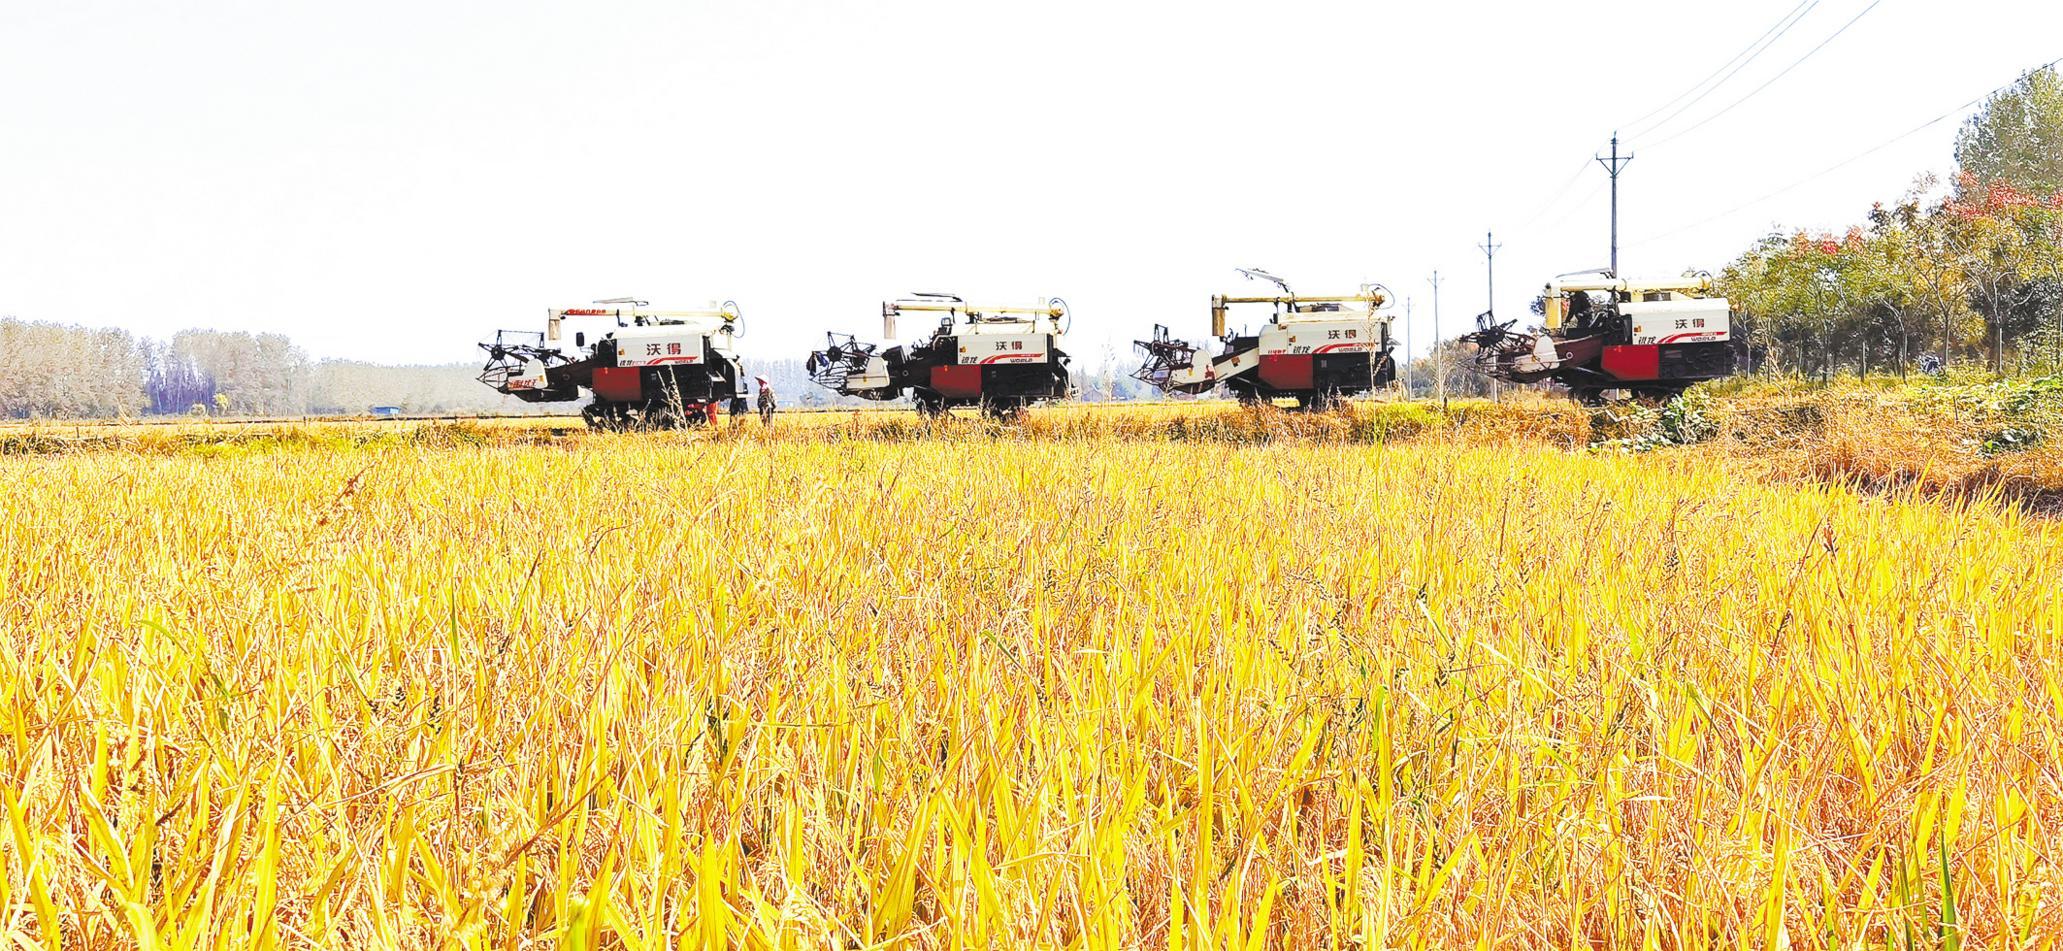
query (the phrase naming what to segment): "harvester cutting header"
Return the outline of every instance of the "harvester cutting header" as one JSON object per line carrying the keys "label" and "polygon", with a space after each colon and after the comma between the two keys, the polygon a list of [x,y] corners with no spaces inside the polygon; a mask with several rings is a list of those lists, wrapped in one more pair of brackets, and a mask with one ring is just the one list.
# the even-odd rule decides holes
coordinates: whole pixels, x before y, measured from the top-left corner
{"label": "harvester cutting header", "polygon": [[1513,331],[1514,321],[1484,326],[1460,340],[1477,345],[1478,366],[1489,376],[1516,383],[1557,382],[1579,400],[1595,403],[1616,390],[1637,397],[1670,398],[1697,382],[1735,373],[1736,358],[1730,332],[1730,303],[1715,294],[1710,275],[1646,282],[1629,281],[1605,272],[1579,272],[1549,281],[1542,296],[1543,326],[1531,334]]}
{"label": "harvester cutting header", "polygon": [[[837,393],[872,400],[891,400],[909,394],[921,414],[934,417],[955,406],[978,406],[993,416],[1013,416],[1035,402],[1067,397],[1071,390],[1067,355],[1059,348],[1070,316],[1065,302],[1055,297],[1038,306],[977,306],[950,294],[924,293],[882,304],[884,343],[863,342],[849,334],[827,333],[827,348],[810,353],[805,368],[815,382]],[[897,318],[905,314],[938,314],[939,325],[921,341],[905,346],[895,345]]]}
{"label": "harvester cutting header", "polygon": [[[720,405],[744,395],[742,369],[733,351],[741,314],[733,301],[699,310],[648,310],[645,301],[617,297],[588,306],[549,310],[544,332],[499,330],[494,341],[480,345],[489,355],[479,380],[498,391],[532,403],[579,400],[582,388],[593,392],[593,401],[582,410],[589,427],[601,429],[668,428],[710,422]],[[575,330],[569,348],[562,336],[568,321],[597,327],[594,332]]]}
{"label": "harvester cutting header", "polygon": [[[1328,407],[1344,397],[1388,385],[1396,378],[1386,292],[1378,285],[1364,285],[1357,294],[1337,296],[1298,296],[1283,279],[1262,270],[1239,269],[1243,275],[1275,284],[1281,293],[1267,296],[1212,296],[1210,333],[1224,345],[1217,354],[1206,353],[1202,347],[1171,337],[1167,326],[1155,325],[1153,339],[1134,342],[1145,361],[1134,377],[1166,391],[1200,395],[1222,385],[1243,403],[1258,403],[1280,397],[1294,397],[1301,408]],[[1269,305],[1273,312],[1257,334],[1227,332],[1227,316],[1232,306]]]}

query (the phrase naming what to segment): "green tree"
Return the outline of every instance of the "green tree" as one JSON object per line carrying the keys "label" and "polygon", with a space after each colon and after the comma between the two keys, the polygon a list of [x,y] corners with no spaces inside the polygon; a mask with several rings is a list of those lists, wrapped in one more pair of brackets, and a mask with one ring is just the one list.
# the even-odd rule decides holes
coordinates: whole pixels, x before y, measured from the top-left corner
{"label": "green tree", "polygon": [[1773,231],[1734,261],[1725,266],[1717,277],[1718,289],[1729,301],[1735,312],[1734,335],[1746,358],[1748,372],[1754,372],[1775,360],[1773,369],[1782,370],[1781,353],[1776,347],[1773,335],[1776,315],[1780,312],[1777,283],[1773,270],[1778,253],[1789,243],[1789,237]]}
{"label": "green tree", "polygon": [[1889,209],[1880,203],[1870,212],[1870,231],[1861,254],[1858,292],[1874,309],[1870,336],[1882,341],[1885,361],[1895,365],[1902,376],[1907,373],[1914,355],[1914,339],[1920,332],[1924,305],[1920,289],[1907,266],[1912,257],[1912,228],[1918,216],[1918,203],[1906,202]]}
{"label": "green tree", "polygon": [[2045,196],[2063,193],[2063,83],[2053,66],[2027,74],[2009,88],[1993,95],[1961,128],[1954,152],[1960,169],[1981,183],[2002,182],[2021,190]]}

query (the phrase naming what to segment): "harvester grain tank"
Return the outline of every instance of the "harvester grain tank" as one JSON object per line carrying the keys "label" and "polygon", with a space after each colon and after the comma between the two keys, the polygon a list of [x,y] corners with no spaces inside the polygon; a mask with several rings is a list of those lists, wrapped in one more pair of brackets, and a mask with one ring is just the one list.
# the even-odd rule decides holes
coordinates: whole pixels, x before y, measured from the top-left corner
{"label": "harvester grain tank", "polygon": [[500,392],[530,402],[561,402],[579,400],[584,389],[594,396],[582,413],[589,426],[596,429],[669,428],[709,422],[724,404],[745,394],[741,384],[745,377],[734,351],[741,312],[732,301],[698,310],[650,310],[645,301],[617,297],[587,306],[549,310],[544,331],[499,331],[493,341],[479,345],[489,354],[479,380]]}
{"label": "harvester grain tank", "polygon": [[[860,341],[850,334],[827,333],[827,348],[810,353],[805,366],[813,381],[839,394],[873,400],[892,400],[908,394],[921,414],[934,417],[955,406],[977,406],[990,415],[1011,417],[1034,403],[1070,396],[1069,356],[1060,348],[1070,316],[1065,302],[1055,297],[1038,306],[975,306],[952,294],[924,293],[882,304],[884,343]],[[905,314],[938,314],[939,324],[919,342],[895,346],[897,319]]]}
{"label": "harvester grain tank", "polygon": [[1541,301],[1543,325],[1532,333],[1514,332],[1514,321],[1484,326],[1460,339],[1476,346],[1478,366],[1489,376],[1515,383],[1555,382],[1565,387],[1579,400],[1595,403],[1616,392],[1638,397],[1663,398],[1674,396],[1695,383],[1731,375],[1737,370],[1728,300],[1715,294],[1709,274],[1657,281],[1629,281],[1602,271],[1560,276],[1546,285]]}
{"label": "harvester grain tank", "polygon": [[[1134,377],[1169,392],[1199,394],[1223,386],[1243,403],[1257,403],[1283,397],[1295,398],[1301,408],[1326,407],[1342,398],[1389,385],[1396,377],[1386,292],[1378,285],[1364,285],[1357,294],[1333,296],[1296,295],[1284,280],[1261,270],[1239,269],[1245,276],[1274,283],[1281,293],[1263,296],[1215,296],[1211,298],[1211,333],[1222,345],[1216,354],[1171,335],[1167,326],[1155,325],[1153,339],[1134,342],[1145,360]],[[1228,314],[1233,307],[1267,305],[1272,311],[1257,333],[1227,332]]]}

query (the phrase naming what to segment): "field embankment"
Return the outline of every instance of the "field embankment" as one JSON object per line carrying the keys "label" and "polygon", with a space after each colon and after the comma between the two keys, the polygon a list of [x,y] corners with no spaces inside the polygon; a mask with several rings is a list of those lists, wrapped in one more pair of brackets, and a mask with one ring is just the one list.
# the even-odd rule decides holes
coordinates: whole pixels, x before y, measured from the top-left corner
{"label": "field embankment", "polygon": [[[1534,444],[1570,450],[1637,453],[1688,448],[1748,464],[1760,475],[1831,482],[1878,491],[1906,490],[1959,497],[1991,495],[2046,513],[2063,512],[2063,377],[1982,383],[1902,385],[1888,381],[1820,387],[1798,382],[1745,381],[1697,391],[1669,405],[1582,406],[1563,399],[1526,394],[1496,402],[1484,400],[1359,402],[1335,412],[1305,414],[1212,402],[1075,404],[1038,408],[1016,423],[997,423],[965,413],[932,423],[901,407],[783,413],[774,432],[763,431],[750,419],[670,438],[725,444],[739,440],[818,443],[851,440],[1050,440],[1113,439],[1242,445],[1283,444],[1506,446]],[[0,427],[0,456],[115,451],[149,454],[237,455],[299,447],[345,449],[414,446],[573,445],[593,438],[574,417],[250,420],[178,422],[19,423]]]}

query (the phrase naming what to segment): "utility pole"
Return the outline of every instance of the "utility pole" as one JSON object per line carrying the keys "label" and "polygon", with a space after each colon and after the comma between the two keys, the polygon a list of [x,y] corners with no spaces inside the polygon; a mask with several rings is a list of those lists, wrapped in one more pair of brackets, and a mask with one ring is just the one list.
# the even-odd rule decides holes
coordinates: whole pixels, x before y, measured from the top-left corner
{"label": "utility pole", "polygon": [[1406,316],[1402,344],[1403,359],[1400,363],[1398,376],[1404,386],[1406,398],[1410,397],[1410,387],[1408,376],[1403,370],[1408,366],[1411,349],[1410,345],[1410,335],[1413,321],[1412,314],[1412,298],[1407,295],[1406,302]]}
{"label": "utility pole", "polygon": [[1440,350],[1440,338],[1439,297],[1440,277],[1436,269],[1429,279],[1433,289],[1433,304],[1434,308],[1432,349],[1430,354],[1433,359],[1437,395],[1441,402],[1443,411],[1447,406],[1443,356]]}
{"label": "utility pole", "polygon": [[1619,139],[1616,131],[1611,140],[1611,153],[1610,157],[1593,156],[1599,163],[1606,168],[1611,180],[1611,212],[1610,265],[1612,273],[1615,278],[1620,276],[1618,262],[1618,192],[1617,183],[1622,169],[1633,160],[1634,155],[1630,152],[1621,157],[1619,150]]}
{"label": "utility pole", "polygon": [[[1486,326],[1495,325],[1494,304],[1494,255],[1503,245],[1494,242],[1494,233],[1486,230],[1486,240],[1478,246],[1486,255],[1486,308],[1483,317],[1479,319],[1479,325]],[[1499,383],[1493,376],[1490,382],[1492,400],[1497,402],[1501,397]]]}
{"label": "utility pole", "polygon": [[1478,246],[1486,255],[1486,262],[1487,290],[1485,315],[1490,317],[1494,323],[1494,255],[1503,245],[1494,242],[1492,232],[1486,231],[1486,241]]}

